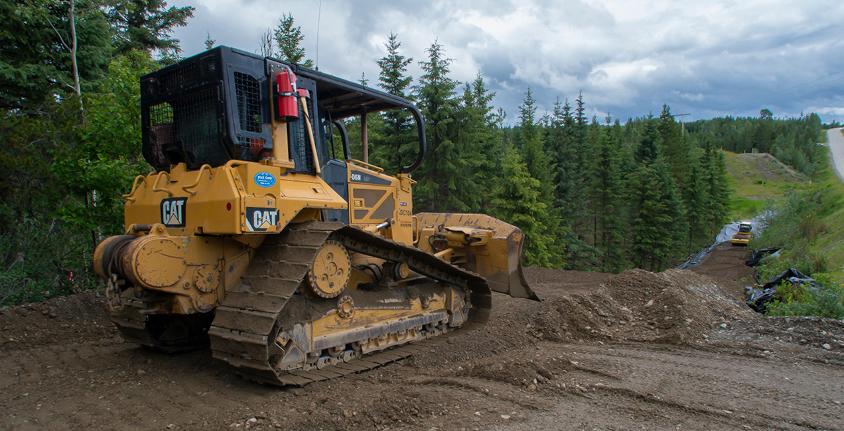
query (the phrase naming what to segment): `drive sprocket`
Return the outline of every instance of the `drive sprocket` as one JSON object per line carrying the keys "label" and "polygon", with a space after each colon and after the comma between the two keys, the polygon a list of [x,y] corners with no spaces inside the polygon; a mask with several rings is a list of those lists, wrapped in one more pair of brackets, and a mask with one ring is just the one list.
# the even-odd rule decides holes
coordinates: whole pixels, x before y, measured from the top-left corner
{"label": "drive sprocket", "polygon": [[313,263],[308,271],[308,282],[313,292],[320,297],[328,299],[335,298],[341,294],[349,281],[351,273],[351,259],[349,254],[345,247],[339,242],[334,240],[327,240],[315,255]]}

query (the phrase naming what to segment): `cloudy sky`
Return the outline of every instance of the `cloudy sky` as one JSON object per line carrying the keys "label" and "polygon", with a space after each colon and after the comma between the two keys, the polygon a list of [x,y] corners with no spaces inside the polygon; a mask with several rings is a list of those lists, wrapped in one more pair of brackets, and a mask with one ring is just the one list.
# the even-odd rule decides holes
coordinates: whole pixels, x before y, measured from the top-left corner
{"label": "cloudy sky", "polygon": [[557,98],[573,98],[582,90],[590,114],[624,118],[658,112],[663,103],[670,104],[673,113],[689,113],[691,119],[727,115],[755,115],[764,107],[780,117],[817,111],[825,121],[844,120],[844,1],[752,1],[569,0],[351,1],[322,0],[302,1],[276,0],[171,0],[170,4],[195,6],[196,11],[188,26],[175,32],[186,56],[202,51],[207,33],[220,44],[257,52],[261,33],[275,26],[282,13],[291,12],[305,34],[304,46],[310,58],[316,59],[318,33],[320,70],[357,81],[363,72],[374,82],[378,75],[376,60],[384,54],[384,42],[391,31],[398,34],[404,54],[415,59],[410,72],[415,77],[427,46],[438,39],[452,60],[452,77],[464,83],[480,72],[496,94],[495,104],[505,109],[512,118],[528,86],[534,91],[541,110],[549,110]]}

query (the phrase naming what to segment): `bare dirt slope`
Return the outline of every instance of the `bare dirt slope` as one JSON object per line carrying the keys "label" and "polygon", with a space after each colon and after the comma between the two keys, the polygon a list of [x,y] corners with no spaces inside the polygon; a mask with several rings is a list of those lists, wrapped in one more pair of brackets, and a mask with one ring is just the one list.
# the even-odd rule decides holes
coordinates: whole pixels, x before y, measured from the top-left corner
{"label": "bare dirt slope", "polygon": [[[409,430],[538,429],[844,429],[844,322],[815,319],[766,319],[747,311],[725,286],[738,278],[728,271],[708,270],[705,262],[700,273],[674,270],[656,274],[636,270],[617,275],[533,269],[527,274],[544,301],[539,303],[496,295],[492,320],[483,331],[461,332],[429,345],[427,353],[366,373],[296,389],[263,387],[241,380],[213,362],[208,351],[169,356],[124,345],[106,319],[101,299],[90,294],[57,299],[46,303],[0,311],[0,429],[405,429]],[[710,263],[724,265],[744,258],[741,252],[728,248],[716,250]]]}

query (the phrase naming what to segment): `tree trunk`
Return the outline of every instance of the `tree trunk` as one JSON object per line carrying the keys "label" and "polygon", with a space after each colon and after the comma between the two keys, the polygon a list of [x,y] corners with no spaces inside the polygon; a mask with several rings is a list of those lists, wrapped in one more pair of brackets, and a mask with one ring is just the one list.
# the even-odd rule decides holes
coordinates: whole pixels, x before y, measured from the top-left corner
{"label": "tree trunk", "polygon": [[69,16],[71,37],[71,51],[72,69],[74,84],[74,90],[76,94],[80,99],[80,105],[81,103],[81,90],[77,59],[78,43],[76,32],[75,17],[75,0],[70,0]]}

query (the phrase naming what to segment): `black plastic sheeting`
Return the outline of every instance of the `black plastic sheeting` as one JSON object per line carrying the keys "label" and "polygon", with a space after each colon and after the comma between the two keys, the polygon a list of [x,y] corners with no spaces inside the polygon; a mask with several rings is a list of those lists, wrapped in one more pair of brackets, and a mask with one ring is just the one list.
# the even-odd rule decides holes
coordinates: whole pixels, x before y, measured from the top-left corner
{"label": "black plastic sheeting", "polygon": [[746,288],[746,304],[755,311],[763,314],[766,310],[768,305],[774,298],[777,288],[784,282],[799,286],[806,285],[812,288],[819,288],[817,282],[812,278],[802,273],[798,270],[794,268],[790,268],[767,282],[760,288],[754,288],[750,287]]}
{"label": "black plastic sheeting", "polygon": [[770,255],[777,255],[781,248],[762,248],[760,249],[752,250],[750,258],[745,261],[746,265],[753,267],[758,265],[762,259]]}

